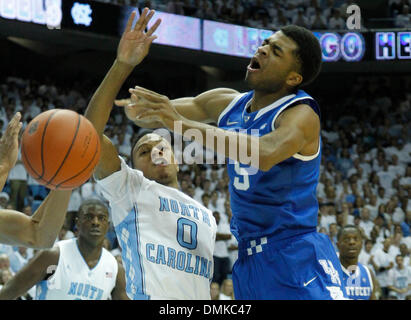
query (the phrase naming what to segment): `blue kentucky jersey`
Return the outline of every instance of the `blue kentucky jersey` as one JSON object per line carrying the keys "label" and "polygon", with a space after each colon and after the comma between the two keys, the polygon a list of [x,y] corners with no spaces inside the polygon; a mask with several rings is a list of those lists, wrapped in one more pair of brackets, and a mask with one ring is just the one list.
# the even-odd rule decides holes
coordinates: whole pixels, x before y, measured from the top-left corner
{"label": "blue kentucky jersey", "polygon": [[[316,189],[319,178],[321,151],[321,141],[318,151],[315,155],[307,156],[296,154],[276,165],[266,172],[229,160],[228,164],[229,184],[232,214],[231,228],[234,235],[240,240],[264,236],[270,236],[276,239],[283,239],[315,231],[317,226],[318,204],[316,196]],[[300,90],[295,94],[288,95],[257,111],[250,113],[246,110],[253,96],[253,91],[242,94],[235,98],[220,115],[218,122],[218,126],[225,129],[245,132],[252,135],[263,136],[275,130],[274,123],[281,112],[294,105],[305,104],[309,106],[320,116],[320,111],[317,102],[304,91]]]}
{"label": "blue kentucky jersey", "polygon": [[368,268],[362,264],[358,263],[354,273],[354,270],[347,270],[342,265],[343,273],[343,280],[345,285],[346,293],[349,299],[358,300],[369,300],[371,296],[373,289],[373,284],[370,272]]}

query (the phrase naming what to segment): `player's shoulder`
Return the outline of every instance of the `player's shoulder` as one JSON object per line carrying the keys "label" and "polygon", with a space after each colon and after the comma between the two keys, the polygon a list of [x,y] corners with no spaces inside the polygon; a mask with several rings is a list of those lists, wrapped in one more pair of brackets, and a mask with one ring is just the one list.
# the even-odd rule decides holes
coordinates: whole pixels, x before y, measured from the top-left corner
{"label": "player's shoulder", "polygon": [[60,247],[56,245],[57,246],[55,246],[51,248],[42,250],[36,255],[35,259],[43,264],[48,266],[57,265],[58,262],[60,258]]}
{"label": "player's shoulder", "polygon": [[118,264],[118,262],[114,255],[111,252],[104,248],[102,248],[102,259],[104,264],[110,264],[113,268],[117,270]]}

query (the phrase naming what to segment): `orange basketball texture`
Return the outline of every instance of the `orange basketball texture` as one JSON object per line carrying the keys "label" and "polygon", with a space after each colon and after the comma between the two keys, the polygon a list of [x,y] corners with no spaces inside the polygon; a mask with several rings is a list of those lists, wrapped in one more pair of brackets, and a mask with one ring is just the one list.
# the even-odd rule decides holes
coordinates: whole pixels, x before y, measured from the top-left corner
{"label": "orange basketball texture", "polygon": [[21,150],[23,163],[28,173],[40,184],[52,189],[66,190],[75,188],[86,182],[90,177],[100,158],[100,140],[94,127],[88,119],[71,110],[61,109],[54,109],[42,113],[35,117],[27,126],[22,137]]}

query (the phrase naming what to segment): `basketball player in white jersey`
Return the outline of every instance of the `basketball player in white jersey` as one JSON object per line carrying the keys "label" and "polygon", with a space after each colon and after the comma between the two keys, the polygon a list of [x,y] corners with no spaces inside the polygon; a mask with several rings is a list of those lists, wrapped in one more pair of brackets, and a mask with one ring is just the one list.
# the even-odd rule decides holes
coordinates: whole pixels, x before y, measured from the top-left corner
{"label": "basketball player in white jersey", "polygon": [[124,269],[110,252],[103,248],[103,242],[109,227],[109,217],[108,208],[100,200],[92,199],[83,202],[79,209],[77,218],[78,238],[59,241],[54,248],[42,251],[17,273],[0,291],[0,299],[14,299],[25,294],[30,288],[36,285],[36,300],[43,300],[128,300],[125,290],[125,278]]}
{"label": "basketball player in white jersey", "polygon": [[[31,217],[14,210],[0,209],[0,243],[37,248],[48,248],[52,247],[63,224],[71,194],[71,190],[62,191],[56,190],[52,190],[40,206]],[[14,166],[17,160],[19,146],[18,145],[18,137],[22,124],[20,121],[21,115],[18,111],[10,121],[0,140],[0,190],[2,190],[6,182],[9,172]]]}
{"label": "basketball player in white jersey", "polygon": [[178,166],[175,162],[171,145],[159,135],[148,134],[139,139],[133,149],[131,155],[133,167],[131,169],[119,155],[114,145],[103,133],[115,99],[122,85],[135,66],[147,55],[149,47],[155,38],[153,34],[160,23],[160,19],[144,34],[145,27],[155,12],[145,8],[133,29],[132,25],[135,13],[131,15],[119,45],[115,62],[89,103],[85,115],[93,124],[100,135],[102,143],[101,158],[94,174],[103,190],[103,194],[110,202],[112,217],[118,240],[122,250],[122,260],[126,271],[127,281],[126,287],[128,296],[132,299],[210,299],[210,283],[213,273],[213,254],[216,232],[216,223],[211,211],[179,190],[177,178]]}

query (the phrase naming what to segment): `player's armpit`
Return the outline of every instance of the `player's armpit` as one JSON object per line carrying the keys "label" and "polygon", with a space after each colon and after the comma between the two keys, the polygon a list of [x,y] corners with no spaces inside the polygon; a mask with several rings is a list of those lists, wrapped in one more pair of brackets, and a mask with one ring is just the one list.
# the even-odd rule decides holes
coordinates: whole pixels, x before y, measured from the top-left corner
{"label": "player's armpit", "polygon": [[235,97],[239,95],[239,92],[235,90],[227,88],[216,88],[218,89],[213,89],[200,94],[195,97],[187,98],[183,98],[171,100],[172,105],[176,108],[177,112],[184,117],[191,120],[205,123],[214,122],[216,123],[221,113]]}
{"label": "player's armpit", "polygon": [[121,165],[117,150],[113,144],[107,136],[103,135],[101,142],[101,155],[100,160],[96,167],[94,174],[96,178],[100,180],[104,178],[121,169]]}
{"label": "player's armpit", "polygon": [[0,300],[11,300],[23,295],[32,287],[37,283],[45,279],[54,272],[57,267],[59,259],[59,248],[57,247],[50,249],[41,251],[32,259],[10,280],[6,283],[0,292]]}
{"label": "player's armpit", "polygon": [[112,298],[112,300],[129,300],[131,299],[127,296],[126,289],[126,285],[125,272],[124,268],[122,264],[118,263],[118,270],[116,282],[116,285],[111,294]]}
{"label": "player's armpit", "polygon": [[305,156],[310,156],[316,154],[319,146],[320,120],[317,114],[308,105],[298,105],[283,112],[277,119],[275,125],[276,129],[272,132],[259,138],[259,159],[260,169],[264,171],[268,171],[275,165],[289,158],[298,153]]}

